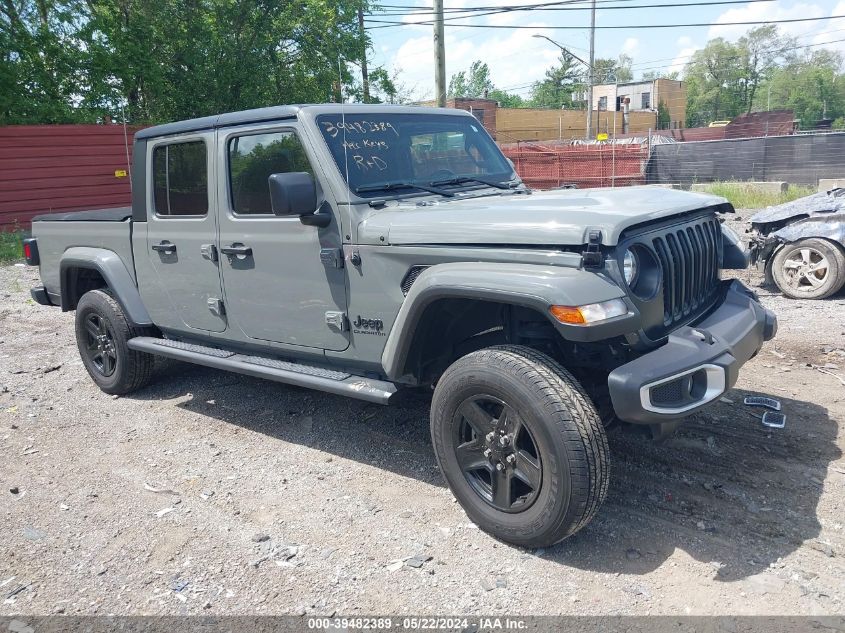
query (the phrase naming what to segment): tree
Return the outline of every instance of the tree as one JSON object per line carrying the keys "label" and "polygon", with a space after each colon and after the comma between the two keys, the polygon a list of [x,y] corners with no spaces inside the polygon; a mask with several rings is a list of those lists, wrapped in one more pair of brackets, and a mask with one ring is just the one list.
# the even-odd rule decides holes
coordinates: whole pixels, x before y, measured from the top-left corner
{"label": "tree", "polygon": [[704,126],[713,121],[733,118],[739,113],[741,106],[739,98],[741,73],[739,61],[741,57],[738,47],[720,37],[707,42],[704,48],[695,52],[685,70],[685,77],[687,85],[687,125],[691,127]]}
{"label": "tree", "polygon": [[450,80],[447,93],[450,98],[486,98],[493,89],[488,65],[479,60],[475,60],[471,65],[468,71],[461,71],[453,75]]}
{"label": "tree", "polygon": [[657,124],[657,129],[669,129],[671,122],[671,114],[668,107],[665,102],[661,100],[658,105]]}
{"label": "tree", "polygon": [[687,110],[687,125],[706,125],[709,121],[732,118],[742,113],[751,112],[755,107],[760,86],[771,78],[777,69],[790,64],[795,58],[795,40],[781,35],[774,25],[764,25],[750,30],[735,43],[731,43],[721,38],[710,40],[704,48],[695,53],[685,69],[688,101]]}
{"label": "tree", "polygon": [[508,108],[524,107],[526,101],[518,95],[511,94],[499,89],[495,88],[490,76],[489,66],[477,59],[471,65],[469,71],[461,71],[451,76],[447,93],[450,98],[487,98],[498,101],[501,107]]}
{"label": "tree", "polygon": [[835,119],[845,116],[845,78],[842,74],[843,57],[840,53],[824,50],[816,50],[795,58],[787,64],[774,70],[769,81],[762,85],[757,94],[756,108],[761,110],[772,109],[792,109],[801,128],[810,129],[821,119]]}
{"label": "tree", "polygon": [[534,84],[529,102],[532,107],[541,108],[573,108],[573,93],[584,92],[584,75],[586,71],[580,63],[572,57],[569,53],[562,51],[560,56],[558,65],[547,70],[543,80]]}
{"label": "tree", "polygon": [[650,71],[642,73],[642,81],[653,81],[659,79],[666,79],[676,81],[678,80],[680,75],[678,71],[665,72],[661,71]]}
{"label": "tree", "polygon": [[366,0],[303,0],[285,3],[264,0],[65,0],[1,0],[0,13],[0,123],[97,121],[109,116],[119,120],[123,111],[132,123],[157,122],[275,104],[334,100],[356,94],[358,87],[349,65],[359,63],[362,49],[370,44],[356,23],[358,9],[367,10]]}
{"label": "tree", "polygon": [[776,25],[764,25],[750,30],[738,40],[737,47],[740,57],[741,70],[740,91],[740,102],[746,114],[751,112],[755,97],[760,84],[769,78],[775,69],[784,60],[794,59],[794,53],[790,49],[795,47],[796,39],[780,36]]}
{"label": "tree", "polygon": [[521,95],[508,93],[502,90],[495,88],[489,92],[489,98],[497,101],[502,108],[519,108],[526,107],[527,102]]}

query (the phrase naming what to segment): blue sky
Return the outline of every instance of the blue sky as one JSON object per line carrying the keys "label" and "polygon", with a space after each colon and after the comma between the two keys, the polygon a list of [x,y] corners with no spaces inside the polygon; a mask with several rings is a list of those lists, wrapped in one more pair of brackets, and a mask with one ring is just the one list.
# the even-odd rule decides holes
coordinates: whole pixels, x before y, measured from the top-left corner
{"label": "blue sky", "polygon": [[[830,19],[834,15],[845,15],[845,0],[774,0],[741,4],[702,6],[692,3],[685,7],[653,9],[597,10],[597,25],[622,25],[630,28],[596,30],[596,57],[615,57],[624,52],[633,57],[635,77],[648,70],[680,70],[693,52],[715,36],[735,40],[752,26],[728,26],[723,23],[802,18],[825,18],[817,21],[782,24],[780,28],[786,34],[797,37],[800,44],[819,44],[845,38],[845,19]],[[446,25],[447,77],[468,67],[476,58],[488,62],[495,86],[527,97],[530,92],[530,84],[544,75],[545,70],[556,63],[559,50],[545,40],[531,37],[535,33],[546,35],[584,58],[588,57],[590,6],[585,1],[584,9],[561,11],[529,11],[455,20],[459,22],[537,27],[529,29],[476,29]],[[405,25],[401,27],[370,30],[373,41],[373,62],[390,70],[401,69],[401,80],[417,99],[433,98],[432,26]],[[534,3],[539,0],[443,0],[446,7],[496,6]],[[657,29],[636,29],[637,23],[707,23],[715,26]],[[431,0],[381,0],[386,4],[412,7],[431,6]],[[374,15],[373,19],[423,21],[431,16],[397,18]],[[629,4],[666,4],[673,0],[633,0]],[[837,42],[826,47],[845,52],[845,42]],[[552,26],[584,26],[574,30],[553,30]]]}

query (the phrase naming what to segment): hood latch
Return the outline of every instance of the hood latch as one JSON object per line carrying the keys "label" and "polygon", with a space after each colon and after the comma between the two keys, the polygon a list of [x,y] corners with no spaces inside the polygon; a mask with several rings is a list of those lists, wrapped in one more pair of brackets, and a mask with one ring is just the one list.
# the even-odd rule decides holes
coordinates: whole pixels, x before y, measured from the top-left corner
{"label": "hood latch", "polygon": [[589,230],[588,235],[588,243],[586,248],[582,253],[582,263],[585,268],[599,268],[603,267],[604,259],[600,249],[602,237],[601,230]]}

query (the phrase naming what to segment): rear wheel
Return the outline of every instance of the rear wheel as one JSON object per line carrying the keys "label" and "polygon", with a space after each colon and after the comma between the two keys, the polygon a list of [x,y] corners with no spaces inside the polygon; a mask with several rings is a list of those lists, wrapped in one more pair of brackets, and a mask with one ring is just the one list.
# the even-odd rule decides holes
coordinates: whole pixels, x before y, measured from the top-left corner
{"label": "rear wheel", "polygon": [[76,310],[76,339],[81,358],[90,376],[102,391],[111,394],[125,394],[136,390],[149,383],[153,374],[154,356],[129,349],[127,343],[130,338],[150,334],[145,328],[133,327],[126,318],[120,305],[107,290],[98,289],[87,292],[80,298]]}
{"label": "rear wheel", "polygon": [[446,370],[438,383],[432,400],[431,432],[437,460],[450,487],[471,520],[492,535],[518,545],[534,547],[550,545],[575,533],[592,519],[606,495],[609,473],[607,440],[598,413],[576,380],[553,359],[532,349],[518,346],[501,346],[480,350],[461,358]]}
{"label": "rear wheel", "polygon": [[784,245],[777,251],[772,261],[772,275],[777,286],[788,297],[799,299],[821,299],[836,293],[845,285],[845,256],[841,248],[829,241],[817,238],[808,238]]}

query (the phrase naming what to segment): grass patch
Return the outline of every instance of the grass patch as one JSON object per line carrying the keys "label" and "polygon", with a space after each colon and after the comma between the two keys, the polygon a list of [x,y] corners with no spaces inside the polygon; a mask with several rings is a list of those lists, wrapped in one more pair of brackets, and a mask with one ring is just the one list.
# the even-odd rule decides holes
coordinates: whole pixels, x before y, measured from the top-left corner
{"label": "grass patch", "polygon": [[715,182],[706,186],[705,192],[726,198],[736,208],[757,209],[789,202],[818,192],[816,188],[808,186],[790,185],[785,193],[773,193],[763,190],[748,183],[738,182]]}
{"label": "grass patch", "polygon": [[23,248],[22,244],[23,234],[21,231],[8,231],[0,230],[0,263],[8,262],[18,260],[23,258]]}

